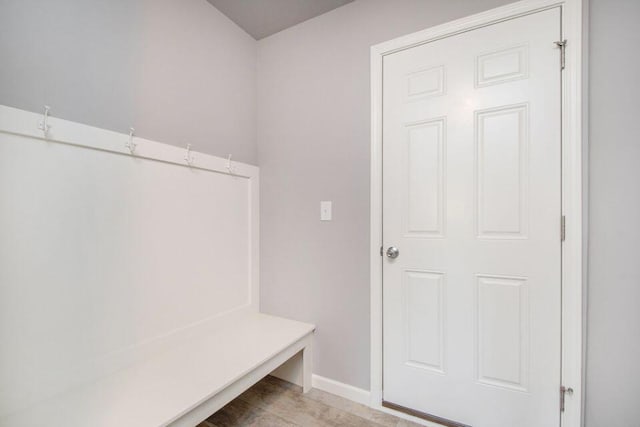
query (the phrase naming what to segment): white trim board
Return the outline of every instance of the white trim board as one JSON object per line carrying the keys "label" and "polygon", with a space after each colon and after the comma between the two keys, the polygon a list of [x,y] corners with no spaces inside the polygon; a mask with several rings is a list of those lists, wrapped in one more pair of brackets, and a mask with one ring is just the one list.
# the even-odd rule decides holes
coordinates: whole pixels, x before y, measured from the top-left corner
{"label": "white trim board", "polygon": [[43,120],[43,115],[3,105],[0,105],[0,132],[30,137],[47,141],[60,143],[115,153],[143,159],[152,160],[232,175],[249,179],[256,178],[259,173],[259,167],[235,161],[231,163],[232,174],[227,167],[227,159],[197,152],[192,150],[193,161],[190,166],[185,159],[186,147],[182,148],[175,146],[141,138],[134,135],[133,139],[136,145],[133,155],[126,146],[129,141],[129,135],[62,119],[49,115],[47,122],[50,127],[46,133],[38,127]]}
{"label": "white trim board", "polygon": [[[381,406],[383,369],[382,360],[382,260],[380,253],[382,242],[382,65],[384,56],[395,52],[516,17],[555,7],[562,7],[562,28],[563,38],[568,40],[566,52],[566,67],[562,74],[562,211],[566,218],[566,237],[562,249],[562,384],[575,390],[572,396],[567,396],[565,412],[561,414],[561,425],[565,427],[577,427],[582,425],[583,373],[583,275],[583,171],[587,171],[583,156],[583,72],[582,68],[583,46],[583,0],[524,0],[376,45],[371,48],[371,151],[370,253],[371,297],[371,399],[370,404],[373,408],[388,412]],[[400,416],[395,410],[391,412]]]}
{"label": "white trim board", "polygon": [[366,390],[331,379],[316,374],[312,374],[312,387],[317,389],[358,403],[369,406],[370,402],[370,392]]}

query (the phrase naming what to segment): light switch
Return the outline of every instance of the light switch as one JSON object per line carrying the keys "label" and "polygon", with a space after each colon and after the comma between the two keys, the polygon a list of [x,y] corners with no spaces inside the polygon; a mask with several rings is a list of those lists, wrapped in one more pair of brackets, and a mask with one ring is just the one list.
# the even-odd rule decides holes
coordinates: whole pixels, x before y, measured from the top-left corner
{"label": "light switch", "polygon": [[332,219],[332,202],[330,201],[321,201],[320,204],[320,220],[323,221],[331,221]]}

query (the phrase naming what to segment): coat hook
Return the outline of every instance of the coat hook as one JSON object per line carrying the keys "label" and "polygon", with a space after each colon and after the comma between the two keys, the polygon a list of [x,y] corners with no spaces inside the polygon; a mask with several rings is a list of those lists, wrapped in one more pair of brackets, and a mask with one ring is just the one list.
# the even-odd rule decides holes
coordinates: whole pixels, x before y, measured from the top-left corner
{"label": "coat hook", "polygon": [[132,126],[129,131],[129,139],[127,143],[125,145],[129,150],[131,154],[134,154],[135,149],[137,145],[133,140],[134,136],[135,130]]}
{"label": "coat hook", "polygon": [[195,156],[192,154],[191,149],[191,144],[188,144],[184,158],[184,159],[189,166],[192,166],[194,162]]}
{"label": "coat hook", "polygon": [[232,155],[233,154],[229,154],[227,159],[227,163],[226,168],[230,174],[232,174],[234,173],[233,168],[231,163]]}
{"label": "coat hook", "polygon": [[48,123],[50,107],[45,105],[44,107],[44,111],[43,120],[39,123],[38,128],[43,131],[45,137],[46,137],[48,133],[51,126]]}

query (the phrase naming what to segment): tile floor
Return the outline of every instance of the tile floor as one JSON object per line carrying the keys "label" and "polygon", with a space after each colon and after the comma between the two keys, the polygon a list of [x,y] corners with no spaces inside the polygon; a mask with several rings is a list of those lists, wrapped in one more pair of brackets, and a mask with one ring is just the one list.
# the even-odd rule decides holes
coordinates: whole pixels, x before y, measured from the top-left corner
{"label": "tile floor", "polygon": [[382,427],[415,427],[419,425],[372,409],[360,404],[314,389],[304,396],[300,387],[278,379],[274,377],[268,376],[248,390],[203,422],[197,427],[225,427],[240,426],[263,427],[290,427],[294,426],[301,427],[350,426],[359,427],[363,426]]}

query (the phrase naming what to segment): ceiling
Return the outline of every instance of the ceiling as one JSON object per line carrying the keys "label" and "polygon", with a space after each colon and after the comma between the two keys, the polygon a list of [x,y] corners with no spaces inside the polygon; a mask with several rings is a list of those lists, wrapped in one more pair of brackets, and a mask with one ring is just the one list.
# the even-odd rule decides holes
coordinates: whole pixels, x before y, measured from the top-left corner
{"label": "ceiling", "polygon": [[349,3],[354,0],[206,0],[223,13],[257,40],[261,39],[312,18]]}

